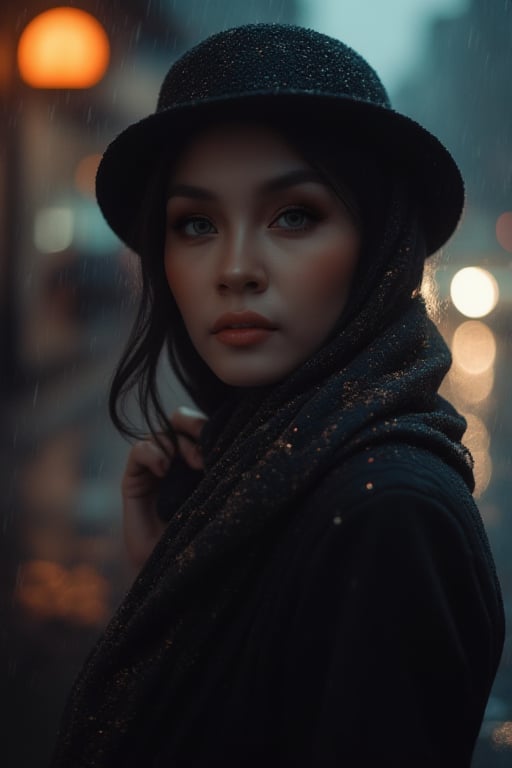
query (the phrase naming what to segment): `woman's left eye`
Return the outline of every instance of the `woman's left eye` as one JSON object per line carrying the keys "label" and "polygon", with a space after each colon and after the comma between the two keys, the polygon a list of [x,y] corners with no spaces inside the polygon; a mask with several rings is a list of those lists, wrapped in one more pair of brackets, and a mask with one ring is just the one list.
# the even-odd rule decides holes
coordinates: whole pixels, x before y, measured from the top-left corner
{"label": "woman's left eye", "polygon": [[272,223],[272,227],[278,226],[280,228],[296,231],[308,229],[312,224],[316,218],[313,214],[305,209],[296,207],[297,208],[290,208],[280,214]]}
{"label": "woman's left eye", "polygon": [[199,216],[193,216],[183,219],[178,223],[185,235],[192,237],[198,237],[215,233],[215,229],[211,222],[207,218]]}
{"label": "woman's left eye", "polygon": [[179,236],[188,239],[201,239],[202,237],[217,233],[216,228],[207,217],[199,215],[186,215],[174,217],[170,216],[168,222],[168,228]]}

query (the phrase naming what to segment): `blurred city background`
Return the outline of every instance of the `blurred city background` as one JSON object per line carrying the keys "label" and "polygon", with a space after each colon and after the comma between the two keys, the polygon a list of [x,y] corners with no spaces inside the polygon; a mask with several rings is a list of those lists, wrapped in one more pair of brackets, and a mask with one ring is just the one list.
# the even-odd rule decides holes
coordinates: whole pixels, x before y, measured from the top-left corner
{"label": "blurred city background", "polygon": [[[110,425],[106,407],[109,379],[129,329],[136,298],[132,255],[112,236],[95,205],[93,187],[98,160],[109,140],[127,124],[154,110],[159,85],[171,62],[192,44],[220,29],[255,21],[300,23],[339,37],[360,51],[380,73],[396,107],[438,134],[458,160],[467,184],[467,209],[459,231],[435,259],[437,271],[426,280],[425,291],[432,297],[438,323],[453,352],[454,365],[442,389],[468,420],[467,442],[475,457],[478,501],[496,559],[510,623],[512,594],[512,376],[512,0],[153,0],[85,0],[71,4],[76,14],[58,12],[48,0],[4,1],[0,6],[0,349],[2,501],[0,547],[0,698],[2,717],[0,764],[9,768],[46,766],[68,689],[85,656],[134,577],[121,541],[119,482],[128,447]],[[496,768],[512,764],[512,650],[509,636],[474,757],[474,768]],[[167,370],[161,372],[169,409],[187,401]]]}

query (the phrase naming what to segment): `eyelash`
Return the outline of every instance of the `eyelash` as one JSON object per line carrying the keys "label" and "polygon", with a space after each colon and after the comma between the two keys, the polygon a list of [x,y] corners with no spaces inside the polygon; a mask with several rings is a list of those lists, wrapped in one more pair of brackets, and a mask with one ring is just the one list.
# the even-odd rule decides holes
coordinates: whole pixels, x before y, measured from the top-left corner
{"label": "eyelash", "polygon": [[284,216],[290,213],[297,213],[303,214],[307,221],[305,226],[285,228],[292,232],[300,232],[311,228],[320,219],[320,215],[316,212],[303,206],[291,206],[280,213],[274,220],[272,224]]}
{"label": "eyelash", "polygon": [[[288,232],[302,232],[311,228],[316,222],[320,220],[320,215],[311,209],[300,206],[290,206],[278,214],[271,223],[271,229],[273,224],[283,217],[290,213],[294,213],[298,212],[304,215],[307,220],[306,226],[294,227],[282,227],[282,229]],[[216,233],[215,231],[202,234],[190,235],[184,231],[186,226],[193,222],[202,221],[206,221],[213,227],[212,223],[206,216],[194,215],[186,215],[179,218],[175,221],[171,223],[171,228],[187,237],[194,238],[198,238]]]}
{"label": "eyelash", "polygon": [[[172,230],[177,232],[187,237],[202,237],[198,234],[194,235],[188,235],[184,230],[187,225],[193,222],[200,221],[207,221],[211,226],[211,223],[207,217],[201,216],[184,216],[179,218],[174,222],[171,223]],[[213,233],[209,232],[202,236],[206,236]]]}

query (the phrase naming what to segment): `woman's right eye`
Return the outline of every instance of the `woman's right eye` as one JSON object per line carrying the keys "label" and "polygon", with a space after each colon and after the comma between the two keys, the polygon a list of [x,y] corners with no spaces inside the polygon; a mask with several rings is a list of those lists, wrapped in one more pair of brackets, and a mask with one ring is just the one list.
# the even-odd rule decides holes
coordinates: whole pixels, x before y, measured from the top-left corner
{"label": "woman's right eye", "polygon": [[179,219],[171,225],[173,229],[189,237],[199,237],[216,233],[216,229],[213,225],[207,218],[198,216],[187,216]]}

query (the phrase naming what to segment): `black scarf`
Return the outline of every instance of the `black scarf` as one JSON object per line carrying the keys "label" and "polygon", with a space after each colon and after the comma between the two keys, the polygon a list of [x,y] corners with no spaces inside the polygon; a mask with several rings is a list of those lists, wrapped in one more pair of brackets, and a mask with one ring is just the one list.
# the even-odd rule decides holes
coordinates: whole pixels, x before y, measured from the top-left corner
{"label": "black scarf", "polygon": [[380,443],[405,443],[431,451],[457,470],[472,491],[472,460],[460,442],[466,423],[436,392],[450,365],[450,352],[428,316],[421,297],[412,297],[422,275],[423,253],[417,242],[417,225],[401,194],[393,194],[383,231],[372,245],[372,261],[363,261],[355,280],[352,300],[337,329],[321,350],[279,385],[236,394],[212,417],[203,437],[206,471],[196,489],[172,516],[166,531],[88,659],[72,691],[63,721],[52,768],[135,766],[150,763],[150,756],[161,736],[164,722],[171,723],[197,662],[203,658],[217,630],[236,607],[257,564],[262,545],[292,518],[298,502],[329,470],[355,452]]}

